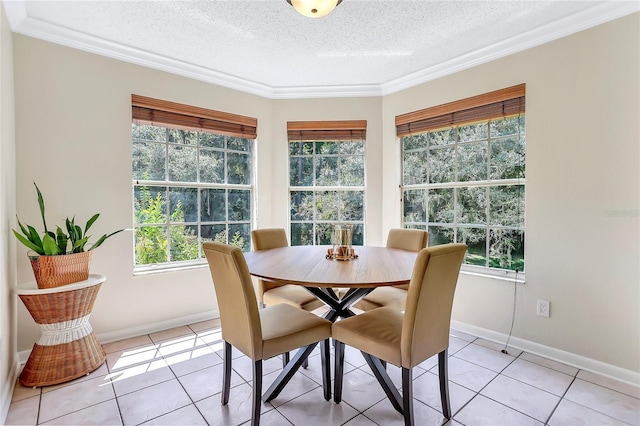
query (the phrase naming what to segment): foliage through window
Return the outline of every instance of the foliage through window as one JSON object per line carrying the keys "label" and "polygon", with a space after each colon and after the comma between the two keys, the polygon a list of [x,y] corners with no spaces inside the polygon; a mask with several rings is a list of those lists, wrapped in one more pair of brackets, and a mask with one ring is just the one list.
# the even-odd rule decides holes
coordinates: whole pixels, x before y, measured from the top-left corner
{"label": "foliage through window", "polygon": [[290,211],[291,245],[331,244],[332,231],[334,223],[348,223],[353,225],[353,245],[363,245],[365,236],[364,222],[365,200],[365,143],[363,138],[349,139],[298,140],[289,136]]}
{"label": "foliage through window", "polygon": [[403,226],[409,228],[427,229],[430,246],[453,242],[467,243],[468,249],[465,262],[471,269],[480,267],[501,270],[500,274],[510,271],[524,272],[525,198],[525,83],[515,86],[396,116],[396,132],[401,141],[402,175],[401,189]]}
{"label": "foliage through window", "polygon": [[132,125],[133,159],[132,163],[135,239],[135,266],[139,266],[188,262],[202,262],[203,255],[201,248],[202,242],[212,240],[235,245],[249,251],[252,216],[252,165],[253,139],[229,136],[217,133],[165,127],[145,123],[135,120]]}
{"label": "foliage through window", "polygon": [[402,190],[404,227],[426,229],[429,233],[429,246],[452,242],[463,242],[469,246],[465,264],[502,269],[524,271],[525,146],[525,117],[521,115],[438,129],[402,137],[403,181]]}

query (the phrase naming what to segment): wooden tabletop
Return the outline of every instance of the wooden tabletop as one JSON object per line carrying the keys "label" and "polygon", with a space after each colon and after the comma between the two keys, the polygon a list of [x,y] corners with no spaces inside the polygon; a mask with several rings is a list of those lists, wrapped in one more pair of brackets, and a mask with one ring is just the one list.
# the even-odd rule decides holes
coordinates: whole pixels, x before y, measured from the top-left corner
{"label": "wooden tabletop", "polygon": [[371,287],[408,284],[411,277],[417,253],[403,250],[382,247],[354,246],[358,258],[353,260],[345,261],[326,259],[327,249],[332,246],[292,246],[288,247],[249,252],[245,256],[251,275],[268,281],[317,287],[347,288],[356,287]]}

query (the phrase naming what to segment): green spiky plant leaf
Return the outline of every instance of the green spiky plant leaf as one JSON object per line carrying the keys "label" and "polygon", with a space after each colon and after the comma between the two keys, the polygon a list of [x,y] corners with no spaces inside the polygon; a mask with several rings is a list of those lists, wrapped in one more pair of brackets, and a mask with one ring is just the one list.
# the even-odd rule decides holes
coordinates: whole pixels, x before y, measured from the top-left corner
{"label": "green spiky plant leaf", "polygon": [[[64,229],[59,226],[56,227],[56,232],[49,231],[46,223],[44,197],[34,181],[37,194],[37,198],[43,224],[44,230],[42,238],[34,227],[20,222],[19,217],[17,220],[21,233],[14,229],[13,232],[17,239],[28,248],[40,255],[61,255],[69,253],[80,253],[85,251],[85,245],[89,243],[90,236],[86,234],[89,229],[99,217],[99,214],[93,215],[85,224],[84,230],[79,226],[75,224],[75,217],[65,219],[66,234]],[[99,247],[108,238],[124,230],[123,228],[110,234],[102,235],[87,251]],[[70,251],[67,250],[70,245]]]}

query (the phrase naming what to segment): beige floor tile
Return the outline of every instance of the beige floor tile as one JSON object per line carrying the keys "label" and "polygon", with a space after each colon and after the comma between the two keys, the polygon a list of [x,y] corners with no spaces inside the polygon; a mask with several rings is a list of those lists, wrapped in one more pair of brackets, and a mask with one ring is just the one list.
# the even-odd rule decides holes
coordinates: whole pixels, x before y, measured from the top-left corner
{"label": "beige floor tile", "polygon": [[[231,389],[228,405],[221,405],[221,395],[217,394],[196,402],[196,406],[209,425],[240,425],[250,420],[252,404],[252,387],[245,383]],[[267,412],[273,410],[273,406],[270,404],[261,403],[261,415]]]}
{"label": "beige floor tile", "polygon": [[[473,391],[478,392],[499,374],[496,372],[480,366],[455,357],[450,357],[448,364],[448,372],[449,380],[467,388]],[[438,366],[434,366],[430,371],[437,375],[438,373]]]}
{"label": "beige floor tile", "polygon": [[533,386],[558,396],[563,396],[566,391],[569,387],[574,379],[574,377],[529,361],[517,359],[505,369],[502,374]]}
{"label": "beige floor tile", "polygon": [[121,396],[160,383],[175,379],[175,376],[164,360],[159,360],[148,363],[130,367],[124,370],[109,374],[109,379],[113,385],[116,395]]}
{"label": "beige floor tile", "polygon": [[177,377],[220,364],[223,362],[219,356],[208,347],[200,348],[194,350],[172,355],[164,359]]}
{"label": "beige floor tile", "polygon": [[[218,394],[222,391],[222,386],[223,366],[220,364],[201,370],[179,377],[178,379],[190,397],[194,401],[200,401],[213,395]],[[236,372],[232,370],[231,383],[232,392],[234,392],[233,388],[245,382]]]}
{"label": "beige floor tile", "polygon": [[452,355],[463,348],[467,346],[470,342],[467,341],[454,336],[450,336],[449,342],[448,355]]}
{"label": "beige floor tile", "polygon": [[500,372],[510,364],[515,359],[513,356],[506,354],[472,343],[459,351],[453,356],[478,365],[492,370],[496,372]]}
{"label": "beige floor tile", "polygon": [[39,396],[41,394],[42,388],[36,387],[37,388],[27,387],[21,386],[18,380],[16,380],[14,389],[12,397],[12,402],[15,402],[35,396]]}
{"label": "beige floor tile", "polygon": [[221,322],[219,318],[215,318],[217,319],[213,319],[192,324],[189,325],[189,328],[196,333],[200,334],[199,333],[206,330],[221,329]]}
{"label": "beige floor tile", "polygon": [[190,335],[195,335],[193,330],[187,326],[183,326],[161,331],[156,333],[149,334],[149,336],[154,343],[159,343],[168,340]]}
{"label": "beige floor tile", "polygon": [[[500,352],[505,349],[505,347],[504,343],[499,343],[479,338],[472,343]],[[524,351],[508,346],[507,348],[508,355],[515,356],[513,357],[518,357]]]}
{"label": "beige floor tile", "polygon": [[525,360],[547,367],[561,372],[575,377],[579,370],[576,368],[556,361],[545,358],[540,356],[525,352],[518,358]]}
{"label": "beige floor tile", "polygon": [[6,426],[21,425],[36,425],[38,420],[38,412],[40,401],[40,395],[20,399],[20,400],[11,403],[9,409],[5,423]]}
{"label": "beige floor tile", "polygon": [[110,373],[115,373],[119,371],[123,371],[129,368],[149,364],[156,361],[163,361],[163,358],[155,345],[143,346],[112,352],[107,354],[106,363]]}
{"label": "beige floor tile", "polygon": [[549,426],[591,426],[595,425],[604,426],[623,426],[627,424],[598,412],[565,399],[559,404],[549,422]]}
{"label": "beige floor tile", "polygon": [[119,406],[124,424],[138,424],[171,412],[191,404],[191,400],[176,379],[175,379],[120,396],[118,399]]}
{"label": "beige floor tile", "polygon": [[103,344],[103,347],[106,353],[108,354],[112,352],[122,351],[142,346],[151,346],[154,344],[147,334],[142,336],[134,337],[132,338]]}
{"label": "beige floor tile", "polygon": [[112,385],[102,377],[98,377],[84,381],[49,392],[42,394],[40,407],[39,422],[45,422],[53,419],[85,408],[114,398],[115,396]]}
{"label": "beige floor tile", "polygon": [[194,405],[190,404],[185,407],[176,410],[148,421],[141,424],[145,425],[166,426],[172,425],[205,426],[208,424]]}
{"label": "beige floor tile", "polygon": [[[439,380],[438,376],[428,371],[427,373],[414,380],[413,385],[414,399],[418,400],[426,404],[442,413],[442,407],[440,395]],[[476,393],[451,381],[449,383],[449,393],[451,409],[454,414],[458,411],[474,397]]]}
{"label": "beige floor tile", "polygon": [[67,426],[72,425],[122,425],[120,413],[115,398],[86,408],[85,408],[57,418],[42,424],[51,425],[63,425]]}
{"label": "beige floor tile", "polygon": [[377,423],[374,422],[363,414],[360,414],[346,423],[345,424],[344,426],[377,426]]}
{"label": "beige floor tile", "polygon": [[638,399],[640,399],[640,387],[626,383],[594,373],[582,370],[580,370],[577,376],[580,379],[609,388],[615,391],[620,392]]}
{"label": "beige floor tile", "polygon": [[455,420],[465,425],[474,426],[495,426],[499,425],[520,426],[542,426],[542,423],[524,414],[490,399],[479,395],[454,416]]}
{"label": "beige floor tile", "polygon": [[[277,407],[293,399],[305,394],[314,389],[320,389],[321,394],[322,396],[322,386],[299,372],[297,372],[287,384],[278,396],[270,402],[273,406]],[[263,388],[262,393],[265,393],[280,373],[280,371],[276,371],[269,374],[263,375]],[[321,397],[322,401],[325,400]]]}
{"label": "beige floor tile", "polygon": [[571,401],[584,406],[632,425],[640,425],[640,400],[627,395],[580,379],[576,379],[567,392],[565,398]]}
{"label": "beige floor tile", "polygon": [[332,401],[325,401],[323,395],[322,389],[319,387],[312,391],[304,394],[283,404],[276,409],[294,425],[315,426],[340,425],[355,417],[359,413],[354,408],[345,403],[336,404]]}
{"label": "beige floor tile", "polygon": [[360,370],[359,368],[343,375],[342,400],[359,411],[362,412],[384,399],[386,395],[375,377]]}
{"label": "beige floor tile", "polygon": [[549,418],[560,399],[559,397],[529,385],[502,375],[496,378],[485,388],[481,392],[481,394],[498,402],[519,411],[544,423]]}
{"label": "beige floor tile", "polygon": [[[404,416],[394,410],[390,402],[386,399],[362,413],[367,417],[374,420],[378,425],[385,426],[404,426]],[[438,411],[414,399],[414,408],[413,412],[415,425],[428,426],[441,426],[445,421],[443,415]]]}

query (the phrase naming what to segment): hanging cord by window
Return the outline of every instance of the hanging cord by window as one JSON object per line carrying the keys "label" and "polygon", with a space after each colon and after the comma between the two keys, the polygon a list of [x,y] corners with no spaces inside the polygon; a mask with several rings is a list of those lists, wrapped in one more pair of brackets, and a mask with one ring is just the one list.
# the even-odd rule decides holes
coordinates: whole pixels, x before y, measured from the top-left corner
{"label": "hanging cord by window", "polygon": [[505,354],[508,354],[507,349],[512,333],[515,321],[516,311],[516,307],[517,281],[518,271],[516,268],[515,272],[514,285],[514,292],[512,312],[512,318],[511,325],[507,340],[506,341],[504,349],[501,352]]}

